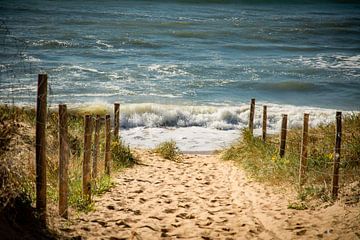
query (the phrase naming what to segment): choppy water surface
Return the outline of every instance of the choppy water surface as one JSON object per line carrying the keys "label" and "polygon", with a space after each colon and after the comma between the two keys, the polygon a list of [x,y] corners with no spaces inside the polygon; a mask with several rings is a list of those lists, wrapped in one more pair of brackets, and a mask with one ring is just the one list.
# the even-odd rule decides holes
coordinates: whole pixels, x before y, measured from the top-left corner
{"label": "choppy water surface", "polygon": [[[1,45],[0,60],[0,101],[24,104],[34,104],[36,89],[36,74],[41,71],[49,74],[50,86],[49,102],[53,104],[64,103],[75,105],[93,103],[110,104],[117,100],[126,105],[128,110],[122,114],[122,127],[129,129],[152,128],[157,129],[167,127],[184,128],[195,127],[225,131],[237,130],[247,123],[246,112],[238,110],[254,96],[258,102],[267,104],[278,110],[280,106],[301,116],[303,112],[318,106],[327,114],[321,115],[324,122],[333,117],[333,110],[326,109],[360,110],[360,4],[325,1],[321,3],[297,3],[293,1],[273,1],[272,4],[249,1],[138,1],[0,1],[0,18],[3,22],[0,34]],[[148,106],[146,102],[173,106],[171,111],[164,111],[162,105]],[[201,106],[202,110],[193,111],[187,106]],[[277,126],[278,122],[274,120],[270,125]],[[209,113],[200,115],[201,111]]]}

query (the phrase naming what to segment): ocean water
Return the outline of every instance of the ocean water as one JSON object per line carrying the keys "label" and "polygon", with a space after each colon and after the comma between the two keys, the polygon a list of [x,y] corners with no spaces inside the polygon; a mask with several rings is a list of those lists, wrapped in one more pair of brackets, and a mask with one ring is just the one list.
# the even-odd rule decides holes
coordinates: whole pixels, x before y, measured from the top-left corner
{"label": "ocean water", "polygon": [[346,112],[360,111],[360,4],[355,1],[250,1],[192,0],[145,1],[135,0],[81,1],[0,0],[0,102],[30,105],[35,105],[37,74],[45,71],[49,76],[49,104],[54,107],[60,103],[66,103],[70,108],[86,105],[104,105],[110,109],[113,102],[121,102],[121,114],[122,138],[131,145],[150,148],[162,140],[175,139],[183,151],[208,151],[227,146],[239,136],[239,129],[247,126],[249,100],[256,97],[257,103],[256,133],[260,132],[261,105],[268,104],[269,118],[269,132],[277,133],[282,113],[288,113],[291,127],[301,125],[303,112],[310,112],[311,125],[333,121],[336,109]]}

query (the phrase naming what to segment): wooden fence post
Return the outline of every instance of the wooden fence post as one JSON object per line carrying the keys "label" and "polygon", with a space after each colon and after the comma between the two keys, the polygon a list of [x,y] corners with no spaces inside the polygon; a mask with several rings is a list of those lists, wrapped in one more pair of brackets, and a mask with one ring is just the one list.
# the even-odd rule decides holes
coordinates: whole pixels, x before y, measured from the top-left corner
{"label": "wooden fence post", "polygon": [[46,134],[47,108],[47,74],[38,74],[38,84],[36,118],[36,208],[39,219],[41,225],[46,226],[46,163]]}
{"label": "wooden fence post", "polygon": [[119,139],[119,124],[120,122],[119,117],[120,109],[120,105],[119,103],[115,103],[114,106],[114,137],[117,142]]}
{"label": "wooden fence post", "polygon": [[96,179],[97,177],[97,162],[98,156],[99,144],[99,140],[100,122],[100,116],[98,115],[96,116],[95,125],[95,130],[94,143],[93,158],[92,175],[92,179]]}
{"label": "wooden fence post", "polygon": [[90,163],[91,153],[91,146],[92,126],[92,116],[88,115],[86,115],[84,120],[85,120],[84,142],[84,146],[83,165],[83,195],[84,199],[90,203],[91,201],[91,167]]}
{"label": "wooden fence post", "polygon": [[105,174],[110,176],[110,169],[111,153],[110,149],[111,139],[111,132],[110,119],[110,115],[106,115],[105,120]]}
{"label": "wooden fence post", "polygon": [[299,178],[299,182],[301,187],[305,182],[305,175],[307,168],[307,160],[308,154],[307,150],[308,140],[308,130],[309,114],[305,113],[304,112],[303,128],[302,135],[301,150],[300,159]]}
{"label": "wooden fence post", "polygon": [[335,200],[336,199],[338,195],[339,183],[339,175],[340,155],[341,147],[342,127],[342,113],[340,112],[336,112],[336,137],[335,150],[334,159],[333,170],[332,189],[332,196]]}
{"label": "wooden fence post", "polygon": [[253,134],[253,127],[254,119],[255,103],[255,99],[253,99],[255,98],[251,99],[250,109],[249,118],[249,131],[252,136]]}
{"label": "wooden fence post", "polygon": [[266,138],[267,124],[267,107],[265,104],[263,107],[263,114],[262,129],[262,134],[263,142],[266,142]]}
{"label": "wooden fence post", "polygon": [[69,156],[68,133],[67,118],[68,120],[67,113],[67,106],[60,103],[59,108],[59,145],[60,143],[59,152],[59,215],[64,218],[68,218],[68,172]]}
{"label": "wooden fence post", "polygon": [[285,153],[286,143],[287,127],[287,115],[285,114],[283,114],[282,117],[281,133],[280,144],[280,149],[279,154],[281,158],[283,157]]}

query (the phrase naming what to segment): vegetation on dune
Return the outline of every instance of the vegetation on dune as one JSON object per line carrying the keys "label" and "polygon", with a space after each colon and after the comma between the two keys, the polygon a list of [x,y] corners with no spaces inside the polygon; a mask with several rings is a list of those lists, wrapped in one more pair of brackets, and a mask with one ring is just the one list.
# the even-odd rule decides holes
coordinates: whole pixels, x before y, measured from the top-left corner
{"label": "vegetation on dune", "polygon": [[114,140],[111,145],[111,149],[112,159],[115,167],[120,168],[128,167],[132,166],[136,163],[137,159],[131,151],[129,146],[125,146],[124,142],[120,140]]}
{"label": "vegetation on dune", "polygon": [[[35,129],[36,113],[34,109],[28,108],[23,108],[12,106],[0,105],[0,212],[14,203],[20,201],[29,203],[29,205],[33,205],[35,201]],[[83,148],[84,126],[82,111],[78,110],[68,110],[68,136],[70,152],[69,167],[69,206],[80,211],[90,211],[93,206],[83,199],[82,194],[82,168]],[[49,110],[48,115],[46,134],[47,146],[46,150],[47,156],[47,199],[50,204],[57,204],[58,198],[58,163],[59,155],[58,124],[58,115],[57,111]],[[93,195],[101,194],[109,190],[113,185],[110,177],[104,174],[104,153],[105,149],[104,145],[105,139],[104,126],[100,131],[100,149],[98,157],[98,177],[92,180],[92,191]],[[120,141],[114,141],[111,147],[113,162],[113,168],[117,170],[133,165],[135,159],[129,147],[125,147]],[[92,113],[87,108],[86,112],[94,115],[105,111],[98,109]]]}
{"label": "vegetation on dune", "polygon": [[154,152],[158,154],[164,158],[170,160],[178,162],[181,161],[182,157],[182,154],[180,150],[177,146],[175,141],[171,140],[172,141],[168,141],[161,143],[155,148]]}
{"label": "vegetation on dune", "polygon": [[[239,141],[223,152],[222,157],[225,160],[232,160],[240,164],[241,167],[246,170],[251,177],[261,181],[276,185],[282,184],[296,186],[298,193],[299,200],[303,201],[314,199],[320,199],[324,201],[331,200],[330,194],[331,190],[331,182],[333,171],[333,164],[335,140],[335,125],[332,123],[309,129],[308,152],[308,160],[305,183],[303,187],[299,188],[299,171],[302,129],[290,129],[287,134],[286,155],[282,158],[279,157],[279,137],[274,135],[268,136],[265,144],[260,137],[253,137],[247,129],[242,130],[242,137]],[[355,197],[360,194],[360,186],[359,182],[360,170],[360,114],[352,114],[344,116],[343,123],[342,146],[340,168],[340,189],[349,184],[354,182],[358,184],[349,195]],[[291,208],[298,208],[305,209],[303,205],[293,206],[292,204]],[[350,201],[359,201],[359,198]]]}
{"label": "vegetation on dune", "polygon": [[30,236],[35,239],[57,239],[56,234],[50,232],[42,227],[39,221],[37,221],[36,214],[32,206],[35,188],[35,179],[34,168],[32,159],[34,155],[35,140],[34,135],[35,111],[31,109],[11,107],[4,105],[0,105],[0,234],[8,239],[20,239],[26,236]]}
{"label": "vegetation on dune", "polygon": [[35,118],[35,112],[27,109],[14,108],[6,106],[0,106],[0,211],[20,199],[26,202],[30,199],[32,186],[31,181],[33,179],[32,175],[29,171],[25,157],[25,154],[15,150],[18,145],[34,145],[34,141],[28,136],[23,137],[21,131],[29,132],[27,128],[22,123],[22,121],[30,121]]}

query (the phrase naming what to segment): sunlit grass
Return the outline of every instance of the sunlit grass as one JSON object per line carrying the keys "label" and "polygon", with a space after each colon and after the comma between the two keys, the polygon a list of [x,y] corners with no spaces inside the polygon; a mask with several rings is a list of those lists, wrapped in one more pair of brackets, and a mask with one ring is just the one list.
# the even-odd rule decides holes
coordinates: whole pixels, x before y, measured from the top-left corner
{"label": "sunlit grass", "polygon": [[[0,139],[1,143],[0,156],[0,167],[1,183],[3,187],[0,192],[0,206],[4,207],[9,202],[19,196],[26,196],[34,205],[35,199],[35,130],[36,113],[34,109],[11,106],[0,105]],[[94,114],[105,113],[103,108],[92,108],[79,111],[73,109],[68,112],[68,136],[70,152],[69,167],[68,171],[69,179],[69,187],[68,202],[70,207],[79,211],[89,211],[93,209],[93,204],[85,200],[82,195],[82,164],[83,152],[84,120],[83,113],[90,113]],[[47,158],[47,199],[50,204],[57,204],[59,196],[58,190],[59,158],[58,119],[58,112],[54,109],[50,109],[48,113],[46,135],[47,146],[46,150]],[[92,195],[94,196],[102,194],[108,191],[114,184],[109,176],[106,175],[104,169],[104,148],[105,136],[104,127],[102,126],[100,132],[100,147],[98,153],[98,177],[92,180]],[[119,142],[114,142],[111,149],[113,160],[113,169],[117,171],[133,165],[135,158],[132,154],[130,148],[124,146]],[[24,152],[28,160],[23,159]],[[12,155],[12,153],[19,153],[19,155]]]}
{"label": "sunlit grass", "polygon": [[175,141],[171,140],[172,141],[167,141],[159,144],[154,150],[154,152],[158,154],[164,158],[169,160],[176,161],[181,161],[182,157],[182,153],[181,152],[177,146]]}
{"label": "sunlit grass", "polygon": [[[267,137],[265,144],[260,137],[253,137],[247,130],[243,129],[241,139],[236,143],[222,153],[223,160],[232,160],[236,162],[252,177],[260,181],[275,185],[289,185],[294,187],[299,191],[299,200],[306,200],[312,198],[317,198],[326,201],[330,200],[331,184],[333,166],[335,139],[335,124],[328,124],[309,129],[308,161],[304,187],[299,188],[299,171],[302,129],[290,129],[287,134],[287,143],[285,157],[279,158],[279,136],[273,135]],[[360,170],[360,114],[352,114],[344,117],[343,122],[342,148],[340,170],[340,183],[343,185],[359,180]]]}

